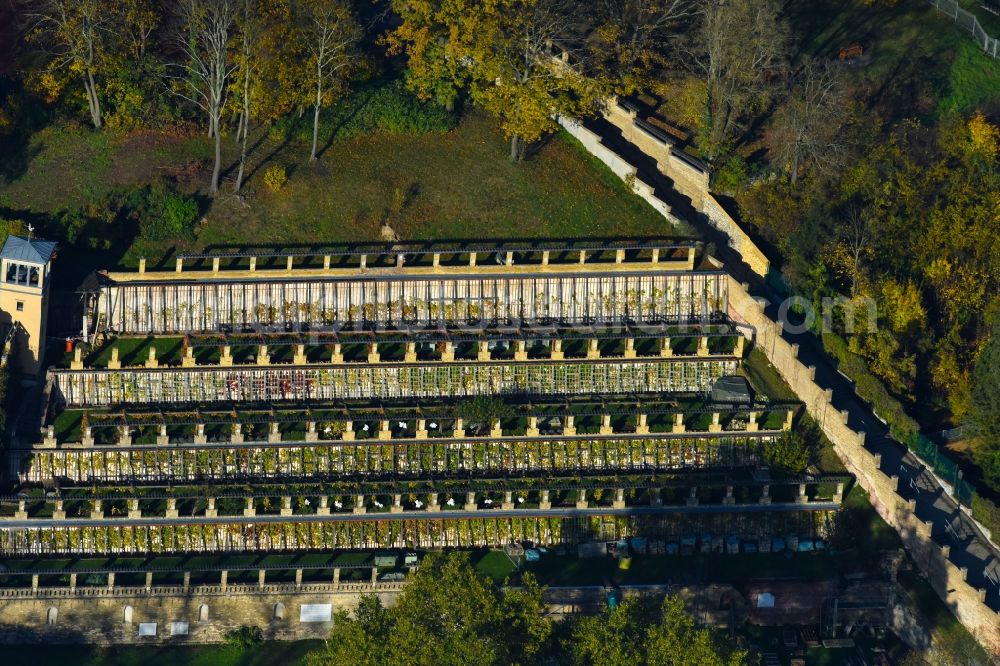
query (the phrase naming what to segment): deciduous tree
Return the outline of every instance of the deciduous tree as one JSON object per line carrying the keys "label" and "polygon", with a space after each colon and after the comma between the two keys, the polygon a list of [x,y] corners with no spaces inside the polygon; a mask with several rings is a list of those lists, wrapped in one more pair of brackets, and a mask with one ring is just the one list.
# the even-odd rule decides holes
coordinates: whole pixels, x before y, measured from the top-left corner
{"label": "deciduous tree", "polygon": [[692,617],[684,611],[683,601],[676,597],[667,597],[660,603],[651,597],[627,598],[613,609],[606,609],[598,615],[581,617],[574,620],[567,648],[573,663],[582,666],[633,666],[637,664],[654,664],[658,666],[736,666],[747,663],[747,655],[718,639],[710,630],[697,627]]}
{"label": "deciduous tree", "polygon": [[454,16],[453,3],[443,3],[438,0],[394,0],[392,7],[401,19],[397,28],[382,37],[392,55],[405,54],[407,59],[406,79],[408,87],[424,99],[432,99],[451,111],[460,93],[467,83],[467,68],[450,55],[449,43],[453,34],[453,22],[448,16]]}
{"label": "deciduous tree", "polygon": [[529,574],[520,589],[501,588],[471,568],[468,552],[428,555],[400,596],[395,606],[384,609],[375,597],[364,598],[354,619],[343,613],[337,617],[331,635],[324,648],[309,659],[309,666],[332,666],[342,664],[437,666],[444,664],[483,666],[536,663],[541,649],[551,630],[551,623],[542,616],[541,590]]}
{"label": "deciduous tree", "polygon": [[[580,116],[592,113],[602,90],[599,80],[585,74],[598,75],[580,62],[588,52],[578,44],[573,34],[578,6],[567,0],[450,0],[436,4],[405,0],[404,24],[388,40],[395,50],[406,52],[416,73],[410,81],[427,96],[448,103],[460,87],[467,87],[473,101],[499,120],[502,131],[509,140],[511,161],[523,159],[526,146],[557,127],[555,117],[561,114]],[[553,57],[554,49],[567,59]]]}
{"label": "deciduous tree", "polygon": [[317,157],[320,114],[323,107],[346,92],[349,72],[360,64],[357,46],[364,33],[347,0],[300,0],[297,4],[301,14],[301,35],[304,46],[309,55],[306,80],[310,82],[314,92],[313,105],[314,109],[312,143],[310,160],[315,161]]}
{"label": "deciduous tree", "polygon": [[975,460],[982,470],[986,481],[995,490],[1000,491],[1000,316],[996,316],[991,336],[975,363],[972,379],[972,387],[969,414],[969,424],[977,443],[975,451]]}
{"label": "deciduous tree", "polygon": [[27,0],[25,4],[29,31],[29,39],[43,46],[51,55],[42,81],[50,96],[55,97],[63,86],[60,77],[80,78],[84,86],[92,124],[97,130],[103,126],[102,111],[97,82],[98,70],[105,51],[107,32],[114,16],[100,0]]}
{"label": "deciduous tree", "polygon": [[221,168],[221,114],[225,105],[229,82],[236,66],[232,53],[235,35],[234,25],[239,13],[239,6],[236,0],[183,0],[180,5],[180,28],[176,41],[184,56],[184,60],[178,65],[182,73],[177,79],[177,93],[203,111],[208,119],[208,130],[215,143],[215,155],[210,191],[213,196],[218,193]]}
{"label": "deciduous tree", "polygon": [[[510,158],[516,162],[523,159],[526,147],[557,127],[555,115],[581,116],[593,113],[601,86],[580,71],[586,69],[574,61],[584,55],[583,50],[572,46],[571,33],[576,5],[566,0],[486,0],[460,13],[457,22],[457,38],[452,41],[452,56],[469,67],[472,99],[500,120],[501,128],[511,145]],[[553,46],[559,46],[561,58],[553,58]]]}
{"label": "deciduous tree", "polygon": [[590,47],[594,55],[594,63],[615,94],[628,95],[650,88],[659,70],[666,65],[668,50],[681,28],[700,12],[700,4],[694,0],[602,0],[593,3],[593,19],[596,26],[594,43]]}
{"label": "deciduous tree", "polygon": [[780,6],[776,0],[708,0],[704,6],[700,30],[693,31],[687,47],[689,64],[705,79],[705,124],[701,132],[701,147],[708,157],[713,159],[726,152],[742,128],[744,121],[764,109],[772,99],[776,86],[781,80],[786,62],[788,30],[779,17]]}
{"label": "deciduous tree", "polygon": [[266,99],[278,84],[266,81],[266,77],[275,71],[274,62],[285,53],[280,45],[281,36],[286,30],[282,24],[288,17],[282,10],[278,0],[237,0],[239,6],[235,22],[239,37],[239,46],[236,56],[236,67],[231,82],[231,97],[238,108],[239,120],[236,137],[240,144],[240,156],[234,191],[239,192],[242,187],[247,157],[249,131],[251,120],[262,118],[272,119],[282,110],[276,105],[270,105]]}
{"label": "deciduous tree", "polygon": [[847,143],[841,133],[849,112],[848,101],[840,70],[830,63],[808,60],[795,75],[787,98],[775,114],[768,136],[773,156],[789,170],[791,184],[796,185],[802,165],[809,165],[824,175],[832,175],[842,164],[847,152]]}

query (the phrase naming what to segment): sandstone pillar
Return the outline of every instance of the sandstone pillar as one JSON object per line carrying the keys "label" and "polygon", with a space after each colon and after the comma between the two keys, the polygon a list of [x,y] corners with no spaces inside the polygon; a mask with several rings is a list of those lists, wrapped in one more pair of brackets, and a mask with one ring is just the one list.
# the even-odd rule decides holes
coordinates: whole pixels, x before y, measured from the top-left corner
{"label": "sandstone pillar", "polygon": [[759,504],[771,504],[771,499],[769,493],[769,485],[765,484],[762,488],[762,494],[759,500]]}

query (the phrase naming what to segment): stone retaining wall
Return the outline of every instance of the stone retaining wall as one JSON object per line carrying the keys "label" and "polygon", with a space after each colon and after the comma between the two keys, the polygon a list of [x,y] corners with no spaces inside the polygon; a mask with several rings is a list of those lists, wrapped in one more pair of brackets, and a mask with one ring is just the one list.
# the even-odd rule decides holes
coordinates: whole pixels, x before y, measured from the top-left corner
{"label": "stone retaining wall", "polygon": [[[322,639],[329,634],[333,622],[300,622],[300,612],[303,604],[330,604],[332,612],[356,609],[361,593],[376,593],[384,603],[393,603],[402,587],[401,583],[387,584],[380,583],[374,587],[365,584],[363,591],[342,591],[331,585],[308,584],[299,590],[287,585],[270,585],[260,589],[252,586],[232,586],[223,592],[213,591],[210,586],[195,588],[188,594],[173,594],[141,589],[106,595],[83,594],[63,597],[0,598],[0,643],[105,643],[221,642],[226,632],[244,626],[259,626],[267,638],[283,640]],[[139,623],[156,623],[156,636],[139,636]],[[187,634],[171,636],[171,623],[187,622]]]}
{"label": "stone retaining wall", "polygon": [[[300,615],[303,605],[330,604],[333,615],[339,610],[355,611],[362,594],[375,593],[385,606],[394,604],[405,583],[381,583],[374,584],[306,584],[297,589],[294,585],[237,586],[221,589],[217,586],[198,586],[185,593],[173,588],[90,590],[76,594],[47,594],[43,589],[35,596],[0,596],[0,644],[60,643],[133,644],[222,642],[226,632],[244,626],[260,626],[266,638],[284,640],[325,639],[329,634],[333,622],[303,622]],[[628,596],[645,593],[676,594],[685,600],[686,607],[699,621],[714,625],[725,625],[731,617],[728,609],[720,609],[719,599],[725,596],[735,604],[737,621],[746,617],[746,605],[739,591],[729,585],[702,586],[623,586],[622,591]],[[547,615],[556,618],[582,612],[594,612],[606,604],[606,590],[601,586],[580,588],[548,588],[544,600]],[[139,624],[156,623],[156,636],[139,636]],[[187,623],[186,635],[170,635],[172,623]]]}
{"label": "stone retaining wall", "polygon": [[915,514],[915,505],[898,494],[898,477],[886,475],[880,468],[881,458],[864,447],[865,433],[852,430],[847,424],[846,413],[836,410],[832,404],[832,389],[823,389],[814,381],[815,369],[806,366],[797,357],[797,347],[783,338],[781,325],[765,313],[763,304],[749,294],[745,286],[730,278],[730,306],[735,319],[742,319],[756,329],[756,343],[796,394],[833,444],[837,454],[870,497],[871,503],[884,520],[899,533],[904,545],[935,590],[952,611],[994,658],[1000,659],[1000,615],[985,604],[985,590],[977,590],[966,582],[966,572],[950,562],[948,548],[937,545],[931,538],[932,523],[919,520]]}
{"label": "stone retaining wall", "polygon": [[716,200],[709,190],[709,170],[693,165],[692,160],[680,157],[670,141],[656,136],[639,124],[636,113],[621,106],[613,99],[608,101],[603,118],[622,131],[623,137],[656,161],[657,167],[663,174],[672,180],[676,190],[691,200],[693,207],[707,217],[711,225],[728,236],[730,245],[743,259],[754,272],[763,277],[767,275],[769,268],[769,260],[750,237]]}
{"label": "stone retaining wall", "polygon": [[632,181],[632,192],[647,202],[670,222],[676,226],[684,223],[672,214],[670,205],[656,197],[652,186],[637,178],[637,169],[612,150],[603,144],[600,137],[595,133],[589,130],[580,122],[571,118],[559,117],[559,123],[567,132],[583,144],[584,148],[608,167],[618,176],[627,182]]}

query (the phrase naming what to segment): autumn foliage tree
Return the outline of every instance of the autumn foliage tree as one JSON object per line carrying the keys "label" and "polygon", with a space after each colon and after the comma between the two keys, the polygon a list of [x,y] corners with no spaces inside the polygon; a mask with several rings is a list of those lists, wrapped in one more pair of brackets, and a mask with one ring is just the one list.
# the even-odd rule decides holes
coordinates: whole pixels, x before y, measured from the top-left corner
{"label": "autumn foliage tree", "polygon": [[451,55],[450,41],[454,33],[454,13],[449,6],[436,0],[395,0],[392,7],[400,17],[400,23],[396,29],[385,34],[382,38],[391,55],[406,54],[408,66],[405,75],[408,86],[423,99],[431,99],[450,110],[454,108],[456,101],[468,82],[468,69]]}
{"label": "autumn foliage tree", "polygon": [[1000,491],[1000,312],[994,314],[995,322],[989,339],[976,360],[972,376],[969,422],[971,432],[976,441],[975,460],[982,470],[985,480],[995,491]]}
{"label": "autumn foliage tree", "polygon": [[671,48],[684,28],[689,27],[701,11],[701,3],[691,0],[600,0],[589,4],[594,27],[594,42],[589,48],[593,54],[594,66],[608,83],[611,92],[621,95],[635,94],[653,88],[662,68],[670,66],[669,56]]}
{"label": "autumn foliage tree", "polygon": [[344,94],[347,88],[348,74],[359,65],[357,46],[361,39],[363,31],[354,14],[351,4],[346,0],[301,0],[297,3],[300,14],[298,18],[300,25],[298,35],[307,54],[305,76],[313,90],[313,127],[310,160],[315,161],[317,157],[320,114],[323,107]]}
{"label": "autumn foliage tree", "polygon": [[478,2],[457,0],[433,6],[405,0],[401,4],[403,23],[389,39],[395,50],[407,53],[410,70],[416,72],[409,81],[425,95],[449,102],[460,87],[467,87],[471,100],[498,119],[502,131],[510,142],[510,159],[516,162],[524,157],[526,147],[557,127],[556,116],[590,114],[602,88],[595,80],[583,74],[582,69],[552,55],[554,46],[572,63],[586,51],[573,46],[572,34],[576,4],[567,0],[489,0]]}
{"label": "autumn foliage tree", "polygon": [[56,98],[64,86],[73,79],[78,79],[84,87],[90,118],[94,128],[99,129],[103,126],[102,104],[98,91],[99,68],[105,55],[106,43],[113,15],[102,0],[28,0],[25,4],[25,14],[28,25],[28,38],[43,48],[50,57],[42,71],[39,83],[50,99]]}

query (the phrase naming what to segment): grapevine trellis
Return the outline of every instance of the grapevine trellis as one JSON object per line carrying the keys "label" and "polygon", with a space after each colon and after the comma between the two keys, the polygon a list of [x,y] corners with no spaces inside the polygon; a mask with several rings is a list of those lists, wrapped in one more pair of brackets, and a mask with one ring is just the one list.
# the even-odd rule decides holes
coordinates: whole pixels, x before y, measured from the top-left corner
{"label": "grapevine trellis", "polygon": [[347,522],[300,521],[272,523],[115,526],[75,526],[0,528],[0,554],[11,556],[34,555],[102,555],[164,553],[264,552],[364,548],[429,548],[485,546],[497,547],[514,542],[530,541],[545,545],[571,544],[596,538],[610,540],[639,535],[657,538],[678,538],[689,533],[714,540],[714,536],[723,534],[745,538],[770,538],[772,534],[825,535],[831,518],[828,510],[782,513],[732,513],[689,515],[593,516],[582,519],[544,516],[451,518],[445,516],[416,520],[369,519]]}
{"label": "grapevine trellis", "polygon": [[99,325],[118,334],[161,334],[270,328],[293,329],[357,325],[373,326],[473,324],[509,324],[526,321],[589,322],[593,323],[710,321],[728,311],[727,278],[724,272],[652,272],[635,274],[581,274],[550,276],[407,277],[403,276],[354,277],[347,279],[219,279],[108,282],[96,294],[94,315]]}
{"label": "grapevine trellis", "polygon": [[643,472],[720,467],[750,467],[759,463],[762,443],[776,437],[774,432],[720,436],[601,438],[483,442],[442,441],[378,443],[322,443],[311,446],[279,447],[265,445],[240,447],[171,448],[147,447],[36,450],[31,456],[25,478],[34,482],[59,477],[77,482],[125,482],[246,481],[283,478],[294,479],[332,479],[351,475],[414,478],[429,475],[551,472],[566,473],[577,471]]}
{"label": "grapevine trellis", "polygon": [[299,366],[283,366],[104,370],[55,370],[53,392],[66,405],[88,407],[127,404],[150,404],[231,402],[316,401],[361,398],[377,399],[495,395],[561,395],[642,393],[686,393],[707,391],[717,378],[737,372],[737,359],[673,359],[669,360],[623,359],[604,362],[581,360],[522,363],[462,363],[429,365]]}
{"label": "grapevine trellis", "polygon": [[[696,247],[659,240],[478,246],[395,245],[298,255],[206,255],[178,257],[175,271],[103,274],[87,297],[86,334],[101,333],[86,360],[80,347],[69,369],[51,370],[41,441],[21,461],[21,479],[41,484],[57,480],[59,492],[36,499],[0,498],[16,505],[15,522],[0,525],[0,554],[54,556],[320,551],[383,548],[494,547],[516,542],[557,545],[640,536],[671,539],[695,533],[710,549],[721,548],[723,535],[762,539],[777,534],[822,535],[844,488],[825,479],[757,475],[765,446],[791,427],[796,406],[749,394],[730,404],[710,399],[717,379],[739,373],[748,327],[734,328],[729,309],[726,272],[693,270]],[[120,339],[116,336],[177,336],[172,339]]]}

